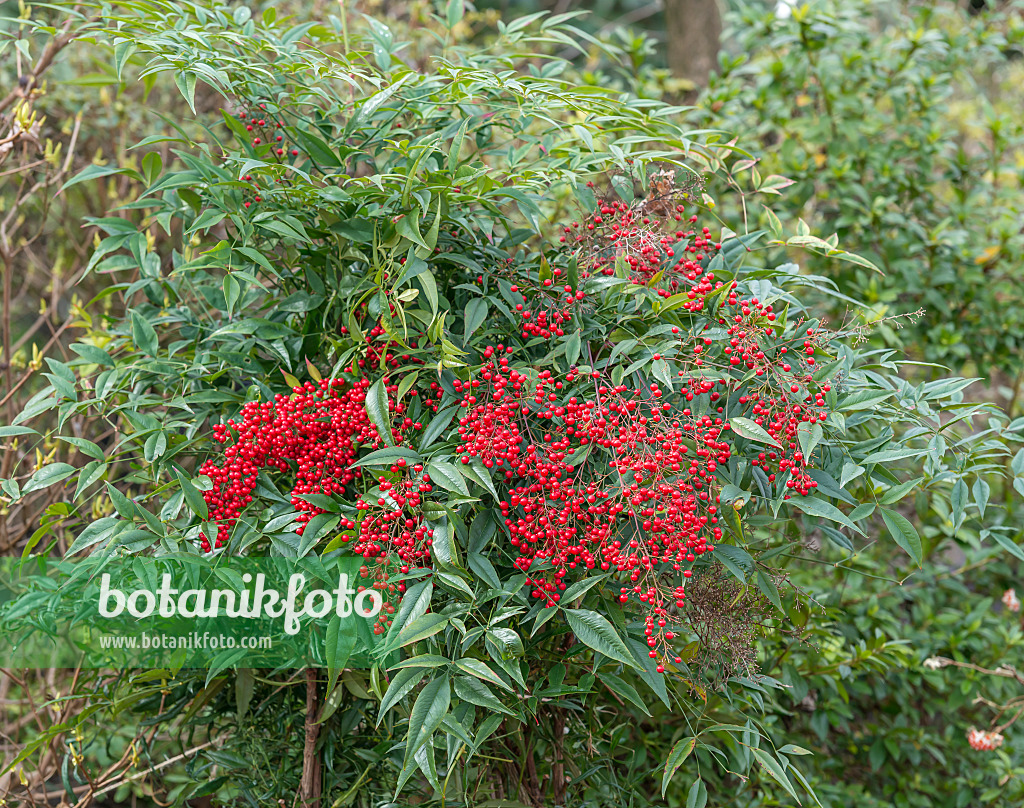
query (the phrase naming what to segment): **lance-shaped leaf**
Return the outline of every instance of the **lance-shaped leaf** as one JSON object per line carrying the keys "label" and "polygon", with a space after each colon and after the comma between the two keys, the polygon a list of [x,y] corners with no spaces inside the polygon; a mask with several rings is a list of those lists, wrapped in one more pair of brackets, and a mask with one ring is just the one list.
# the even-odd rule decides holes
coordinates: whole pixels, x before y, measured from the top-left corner
{"label": "lance-shaped leaf", "polygon": [[635,668],[639,667],[628,648],[607,619],[593,611],[582,609],[565,609],[565,615],[570,627],[578,639],[587,646],[613,659]]}
{"label": "lance-shaped leaf", "polygon": [[384,379],[377,380],[367,391],[365,402],[365,406],[368,417],[375,427],[380,438],[389,446],[393,447],[394,445],[388,408],[388,399]]}

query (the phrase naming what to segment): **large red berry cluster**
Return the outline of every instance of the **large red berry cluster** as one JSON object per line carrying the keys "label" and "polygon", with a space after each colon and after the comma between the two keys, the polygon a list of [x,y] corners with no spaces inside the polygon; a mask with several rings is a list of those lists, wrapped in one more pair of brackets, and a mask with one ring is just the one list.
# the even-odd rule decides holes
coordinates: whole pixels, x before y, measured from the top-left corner
{"label": "large red berry cluster", "polygon": [[[381,437],[367,416],[364,404],[370,381],[362,378],[349,384],[340,378],[295,387],[291,396],[278,395],[270,402],[249,402],[243,407],[240,418],[212,428],[215,439],[226,446],[222,458],[208,460],[200,469],[214,484],[203,495],[209,509],[209,520],[219,526],[213,544],[205,534],[200,537],[204,551],[223,546],[240,514],[251,501],[260,470],[293,471],[295,480],[290,501],[300,513],[298,521],[303,525],[322,510],[301,497],[308,494],[340,494],[358,475],[351,467],[362,444],[381,445]],[[397,388],[389,388],[394,439],[400,441],[404,430],[415,425],[403,418],[404,406],[392,400]]]}
{"label": "large red berry cluster", "polygon": [[[817,486],[801,446],[827,417],[828,380],[817,379],[816,354],[824,353],[829,337],[820,327],[802,326],[800,339],[785,337],[772,303],[741,295],[737,282],[717,279],[710,267],[721,246],[685,212],[675,187],[664,178],[651,195],[632,204],[604,199],[590,215],[563,228],[561,240],[570,250],[524,275],[511,260],[494,270],[508,285],[515,324],[507,340],[481,349],[480,364],[447,382],[423,377],[407,391],[418,410],[435,417],[455,392],[459,414],[434,445],[452,444],[461,464],[482,464],[500,486],[498,502],[518,569],[525,572],[533,597],[550,607],[558,603],[572,580],[594,570],[617,575],[619,601],[641,607],[651,659],[680,661],[672,648],[694,562],[722,539],[719,475],[746,439],[746,457],[779,493],[806,495]],[[322,510],[302,497],[323,493],[356,503],[340,516],[341,541],[364,561],[361,574],[389,600],[405,586],[390,577],[432,565],[435,522],[442,503],[428,502],[435,486],[425,465],[397,458],[368,491],[352,467],[361,448],[383,445],[364,408],[369,376],[421,364],[435,340],[415,333],[398,343],[392,327],[398,314],[392,291],[383,293],[380,316],[371,318],[365,301],[352,313],[360,334],[351,334],[360,353],[351,366],[357,380],[310,383],[267,403],[246,405],[240,420],[215,429],[217,440],[228,445],[220,462],[209,461],[202,470],[215,484],[205,495],[220,547],[251,498],[258,473],[266,468],[293,473],[292,502],[305,522]],[[559,371],[530,367],[530,349],[578,330],[595,312],[593,291],[625,283],[645,286],[694,323],[652,326],[642,343],[651,350],[646,378],[624,373],[614,358],[626,356],[616,343],[583,339],[578,348],[588,365]],[[424,425],[408,416],[393,383],[387,387],[395,444]],[[729,421],[740,414],[764,431],[751,435]],[[386,631],[390,610],[384,611],[374,631]]]}
{"label": "large red berry cluster", "polygon": [[[621,600],[638,599],[648,611],[648,638],[652,658],[657,657],[659,640],[671,641],[673,632],[656,631],[666,626],[671,605],[682,606],[685,595],[682,581],[691,574],[689,566],[719,538],[716,468],[729,460],[730,446],[722,440],[723,419],[673,413],[656,383],[647,390],[594,382],[592,396],[565,395],[582,378],[575,371],[558,380],[547,370],[530,377],[508,365],[510,348],[499,345],[482,369],[479,379],[455,383],[465,413],[458,421],[459,444],[455,450],[467,465],[475,457],[504,477],[509,493],[499,504],[517,556],[516,565],[527,574],[534,597],[553,607],[567,586],[564,579],[575,570],[612,570],[626,576],[630,585],[622,588]],[[680,582],[666,590],[661,573],[667,567]]]}
{"label": "large red berry cluster", "polygon": [[[671,326],[673,346],[651,357],[677,373],[682,389],[672,405],[660,384],[612,384],[592,368],[584,375],[573,369],[563,377],[510,365],[511,347],[500,345],[484,350],[485,363],[474,379],[453,382],[462,397],[456,451],[466,464],[475,458],[504,478],[509,492],[500,505],[520,569],[527,573],[534,597],[554,606],[574,571],[611,570],[627,577],[619,600],[639,600],[647,610],[646,631],[652,657],[670,652],[672,607],[682,607],[693,562],[721,538],[717,469],[730,461],[734,439],[725,416],[725,400],[740,404],[773,442],[751,459],[773,485],[780,474],[788,490],[805,495],[818,485],[807,472],[811,459],[800,450],[800,428],[825,420],[828,385],[814,382],[815,354],[828,341],[824,330],[810,328],[801,342],[781,341],[774,307],[755,298],[740,298],[736,282],[725,286],[700,266],[720,245],[710,243],[707,228],[674,234],[692,240],[682,248],[695,256],[672,265],[682,271],[670,278],[670,289],[684,296],[681,309],[705,313],[711,291],[724,304],[696,334]],[[668,239],[653,236],[661,225],[626,205],[604,203],[587,227],[591,233],[610,220],[609,247],[589,265],[608,275],[615,272],[610,262],[624,258],[632,269],[631,282],[653,284],[674,256]],[[565,286],[565,298],[553,305],[550,288],[561,281],[550,279],[511,289],[523,293],[524,338],[564,335],[563,322],[578,313],[572,308],[587,297]],[[704,395],[709,403],[693,413],[687,405]],[[531,310],[529,293],[542,303]],[[708,333],[715,319],[720,333]]]}

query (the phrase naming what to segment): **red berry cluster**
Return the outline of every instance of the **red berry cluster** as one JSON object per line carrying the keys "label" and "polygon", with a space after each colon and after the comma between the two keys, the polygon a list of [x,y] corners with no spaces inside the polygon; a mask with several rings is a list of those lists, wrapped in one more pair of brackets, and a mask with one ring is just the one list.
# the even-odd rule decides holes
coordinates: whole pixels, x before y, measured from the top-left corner
{"label": "red berry cluster", "polygon": [[455,383],[466,412],[459,420],[457,453],[465,464],[478,457],[486,467],[501,470],[510,490],[500,504],[517,556],[516,565],[528,574],[534,597],[553,607],[567,586],[564,579],[572,570],[612,570],[627,575],[630,585],[621,589],[621,599],[637,598],[648,609],[648,642],[654,659],[661,641],[666,651],[673,632],[665,632],[671,605],[683,606],[684,584],[666,587],[661,571],[667,568],[685,580],[696,557],[713,549],[708,540],[719,539],[716,468],[730,457],[730,445],[722,440],[723,419],[692,415],[687,409],[681,418],[674,414],[656,383],[647,390],[594,383],[594,396],[566,395],[581,375],[571,371],[562,380],[543,370],[534,379],[509,366],[510,347],[491,348],[479,379]]}
{"label": "red berry cluster", "polygon": [[[586,297],[583,291],[574,291],[570,284],[564,284],[558,293],[554,287],[562,273],[561,269],[554,269],[552,278],[546,278],[541,284],[542,294],[538,294],[535,299],[536,305],[531,305],[531,299],[522,293],[522,302],[516,304],[515,308],[522,318],[522,336],[524,340],[533,337],[548,339],[553,336],[562,337],[566,332],[563,327],[572,321]],[[520,293],[520,287],[515,284],[511,286],[511,293]]]}
{"label": "red berry cluster", "polygon": [[[371,579],[371,588],[376,589],[382,594],[382,607],[376,618],[372,631],[376,635],[384,634],[392,623],[392,616],[395,611],[395,602],[399,594],[405,591],[404,583],[395,584],[390,582],[387,567],[383,566],[372,569],[365,564],[360,567],[359,574],[361,578]],[[359,586],[357,591],[363,591],[364,586]]]}
{"label": "red berry cluster", "polygon": [[766,356],[762,340],[773,335],[773,327],[757,328],[751,317],[768,310],[766,317],[774,321],[770,306],[763,306],[756,299],[737,301],[744,313],[733,318],[735,326],[728,328],[729,343],[723,350],[732,365],[741,365],[755,372],[755,382],[738,400],[740,404],[749,405],[754,422],[763,428],[775,442],[777,448],[760,452],[751,462],[765,472],[769,481],[774,483],[778,474],[789,474],[785,487],[805,496],[818,485],[806,472],[810,459],[805,457],[798,446],[800,425],[811,425],[827,419],[827,409],[824,395],[832,389],[827,381],[816,386],[813,377],[815,362],[813,355],[827,337],[821,329],[807,328],[806,337],[790,357],[788,345],[778,346],[774,357]]}
{"label": "red berry cluster", "polygon": [[[676,310],[703,317],[692,329],[673,325],[652,328],[642,344],[657,346],[647,381],[622,376],[610,344],[585,342],[579,349],[589,365],[559,373],[530,368],[528,358],[512,367],[513,346],[503,343],[484,348],[478,370],[444,384],[424,378],[407,393],[425,412],[436,414],[454,389],[462,411],[447,435],[463,464],[481,463],[502,487],[498,502],[519,569],[525,573],[534,598],[551,607],[558,603],[572,578],[594,569],[619,575],[619,601],[641,605],[651,659],[681,661],[671,648],[694,562],[722,539],[718,474],[737,451],[729,420],[741,412],[764,430],[765,442],[748,455],[776,489],[806,495],[816,486],[799,441],[828,416],[824,397],[831,385],[815,380],[815,353],[823,352],[828,336],[819,328],[805,328],[799,340],[784,339],[771,303],[740,296],[738,283],[718,280],[708,266],[721,247],[685,210],[670,182],[663,179],[655,194],[632,204],[604,199],[590,216],[563,229],[562,242],[573,247],[524,279],[511,260],[494,271],[509,282],[518,323],[509,339],[534,344],[574,332],[590,312],[590,300],[582,288],[593,275],[616,275],[654,290]],[[214,546],[222,546],[242,510],[250,503],[257,476],[265,467],[294,474],[292,501],[304,522],[322,510],[302,499],[305,494],[342,495],[356,506],[342,507],[342,541],[364,560],[361,574],[389,600],[405,588],[388,576],[431,565],[435,516],[426,502],[435,488],[423,465],[397,459],[368,491],[356,487],[354,464],[361,447],[382,444],[363,407],[369,379],[305,384],[269,403],[245,405],[240,420],[215,429],[216,438],[227,445],[222,462],[209,462],[201,469],[215,483],[205,496],[218,531]],[[360,376],[423,363],[428,340],[392,341],[396,304],[387,291],[381,298],[381,317],[371,317],[365,302],[353,314],[362,334],[351,372]],[[424,425],[408,417],[393,385],[387,387],[395,442]],[[374,628],[379,634],[390,624],[387,608]]]}
{"label": "red berry cluster", "polygon": [[[464,412],[458,421],[456,452],[466,464],[475,458],[504,478],[509,492],[500,504],[520,568],[528,574],[534,597],[554,606],[573,571],[598,569],[628,576],[628,585],[620,589],[620,601],[640,600],[647,612],[645,629],[652,657],[670,654],[672,607],[682,607],[691,564],[721,538],[716,470],[731,458],[733,440],[724,411],[725,398],[740,404],[776,443],[752,458],[773,484],[781,473],[789,490],[806,495],[818,484],[806,473],[811,460],[800,451],[798,430],[827,418],[824,394],[832,388],[814,383],[814,354],[827,340],[822,329],[807,329],[802,345],[780,341],[772,305],[740,297],[734,282],[724,294],[726,307],[715,318],[725,336],[709,337],[710,324],[693,336],[671,327],[677,346],[651,358],[676,366],[681,382],[678,406],[668,403],[661,385],[611,385],[600,372],[571,370],[563,377],[510,366],[511,347],[500,345],[484,350],[485,363],[474,379],[453,382]],[[708,273],[692,276],[685,306],[695,313],[707,307],[706,293],[723,287]],[[528,329],[522,337],[559,335],[559,331]],[[532,291],[545,302],[550,284],[540,283]],[[705,395],[708,399],[697,414],[687,404]],[[730,373],[731,368],[746,374],[742,381]],[[573,294],[563,301],[567,307],[579,299]]]}
{"label": "red berry cluster", "polygon": [[[219,527],[212,546],[209,537],[202,533],[201,542],[204,551],[223,546],[242,511],[251,502],[258,475],[263,468],[295,473],[291,501],[300,514],[299,521],[304,524],[323,510],[301,498],[307,494],[340,494],[358,475],[351,467],[362,444],[380,446],[381,438],[367,416],[364,403],[370,380],[360,379],[350,384],[340,378],[295,387],[291,396],[277,395],[272,402],[249,402],[243,407],[240,418],[213,428],[214,439],[226,446],[222,458],[208,460],[199,470],[214,483],[203,495],[209,510],[209,519]],[[403,429],[414,425],[408,419],[392,418],[401,426],[392,430],[395,441],[401,440]],[[394,416],[401,416],[405,408],[392,400],[390,409]],[[398,388],[391,386],[388,391],[393,398]]]}
{"label": "red berry cluster", "polygon": [[[277,120],[271,120],[265,102],[237,113],[237,117],[245,123],[246,131],[253,135],[252,142],[254,147],[267,143],[273,144],[276,155],[282,158],[285,154],[287,147],[284,141],[284,136],[277,131],[284,127],[283,121]],[[297,156],[300,152],[294,148],[290,151],[292,156]]]}
{"label": "red berry cluster", "polygon": [[697,223],[697,215],[684,216],[685,207],[680,201],[673,204],[661,197],[650,197],[631,204],[620,201],[603,201],[587,219],[564,226],[560,241],[577,247],[586,246],[587,263],[583,276],[594,274],[613,276],[618,262],[624,262],[629,279],[633,284],[657,287],[658,296],[665,298],[685,291],[689,299],[682,307],[690,311],[701,311],[707,294],[723,286],[702,263],[714,256],[723,246],[710,238],[710,229],[678,229],[685,218],[687,226]]}
{"label": "red berry cluster", "polygon": [[356,502],[356,509],[365,512],[359,526],[358,537],[353,550],[369,562],[376,560],[387,565],[397,561],[403,574],[408,572],[412,566],[429,566],[432,531],[425,525],[422,510],[422,495],[433,490],[428,474],[423,473],[423,465],[417,464],[410,469],[404,459],[399,459],[392,467],[392,475],[403,475],[411,471],[418,476],[400,477],[396,482],[382,476],[378,478],[378,488],[364,495]]}
{"label": "red berry cluster", "polygon": [[[245,108],[236,113],[238,119],[244,123],[246,130],[252,137],[251,144],[256,148],[266,144],[270,145],[279,162],[285,160],[288,149],[284,136],[281,132],[285,122],[273,119],[265,103],[251,104],[244,104]],[[263,201],[259,185],[251,175],[245,175],[242,179],[250,184],[251,190],[246,192],[246,197],[243,206],[247,209]],[[293,148],[289,151],[292,157],[297,157],[300,153],[298,149]]]}

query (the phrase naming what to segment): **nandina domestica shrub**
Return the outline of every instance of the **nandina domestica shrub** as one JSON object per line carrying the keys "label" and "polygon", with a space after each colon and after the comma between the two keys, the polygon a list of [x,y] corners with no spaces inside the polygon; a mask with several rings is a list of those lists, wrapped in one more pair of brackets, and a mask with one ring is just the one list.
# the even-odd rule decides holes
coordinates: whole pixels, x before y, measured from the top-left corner
{"label": "nandina domestica shrub", "polygon": [[[90,461],[78,467],[24,463],[2,486],[8,499],[74,479],[59,525],[75,553],[359,557],[364,584],[387,593],[375,659],[362,671],[328,648],[297,704],[292,672],[260,667],[257,655],[174,676],[150,692],[144,678],[123,680],[147,722],[210,734],[177,800],[208,794],[258,805],[303,794],[334,802],[569,804],[705,803],[715,790],[786,800],[812,790],[773,708],[798,679],[828,666],[784,669],[791,644],[833,643],[842,615],[818,616],[816,602],[835,584],[823,575],[813,590],[792,585],[791,575],[822,561],[831,570],[848,570],[870,540],[900,548],[891,575],[929,567],[956,542],[915,529],[913,505],[941,508],[955,525],[979,521],[989,554],[1018,550],[998,508],[967,499],[968,480],[1006,487],[996,463],[1021,436],[993,407],[962,403],[963,379],[915,386],[901,376],[900,358],[859,348],[857,327],[833,330],[801,302],[800,287],[832,288],[792,264],[764,265],[771,234],[720,221],[700,187],[715,150],[672,123],[673,109],[575,84],[565,64],[544,54],[575,34],[555,19],[509,25],[490,56],[454,48],[421,73],[403,64],[390,30],[371,20],[357,38],[347,24],[292,27],[217,6],[181,4],[124,17],[92,34],[112,46],[120,70],[168,72],[205,129],[202,137],[178,133],[173,160],[119,216],[103,219],[92,268],[117,276],[126,314],[109,313],[74,346],[75,359],[49,362],[49,384],[12,425],[37,442],[56,439],[71,419],[91,413],[119,426],[118,442],[79,444]],[[880,670],[907,655],[902,643],[876,638],[830,667]],[[510,73],[508,61],[525,46],[542,62]],[[38,435],[32,419],[56,410],[59,430]],[[78,728],[90,749],[104,729],[87,716]],[[132,167],[87,168],[72,184]],[[272,777],[261,763],[269,745],[280,753]],[[452,2],[444,26],[459,24],[462,5]],[[800,555],[810,541],[821,542],[822,559]],[[862,262],[824,241],[833,257]]]}
{"label": "nandina domestica shrub", "polygon": [[[807,472],[828,411],[829,375],[815,374],[830,337],[821,326],[783,335],[772,305],[741,296],[737,281],[718,281],[709,265],[722,246],[709,240],[709,230],[676,230],[687,208],[662,169],[659,190],[630,204],[604,197],[590,216],[563,229],[587,233],[549,256],[549,272],[539,283],[512,264],[499,275],[515,305],[502,339],[520,342],[520,354],[556,335],[599,307],[584,290],[606,277],[597,289],[637,287],[666,299],[667,308],[707,319],[700,329],[668,325],[659,352],[650,355],[659,379],[613,384],[610,360],[586,345],[587,365],[569,362],[534,373],[517,368],[516,348],[503,342],[478,348],[481,366],[464,380],[442,374],[421,394],[413,384],[405,392],[435,418],[445,401],[454,412],[449,429],[457,432],[456,462],[420,457],[416,432],[424,427],[398,399],[399,384],[382,380],[372,390],[363,369],[369,364],[415,362],[417,350],[382,328],[383,318],[360,318],[368,333],[345,377],[308,383],[270,402],[245,404],[241,420],[213,426],[214,438],[227,445],[223,462],[211,458],[199,470],[213,485],[202,494],[218,536],[213,544],[200,533],[201,549],[225,548],[241,514],[251,505],[260,470],[274,470],[294,477],[290,501],[297,511],[295,534],[302,537],[310,518],[337,509],[331,495],[356,501],[340,508],[341,540],[367,561],[365,572],[382,588],[396,569],[402,576],[430,564],[434,529],[427,511],[442,507],[450,491],[469,496],[468,483],[508,489],[496,499],[515,559],[534,598],[553,608],[572,581],[591,569],[627,575],[617,600],[642,604],[645,640],[659,672],[683,659],[670,649],[695,563],[722,538],[719,468],[729,467],[736,437],[756,449],[749,462],[782,499],[810,494],[819,484]],[[370,495],[350,485],[360,477],[353,467],[361,444],[379,452],[386,442],[409,455],[371,454],[387,472]],[[304,496],[329,498],[321,506]],[[424,330],[410,344],[429,340]],[[392,322],[398,309],[388,301]]]}

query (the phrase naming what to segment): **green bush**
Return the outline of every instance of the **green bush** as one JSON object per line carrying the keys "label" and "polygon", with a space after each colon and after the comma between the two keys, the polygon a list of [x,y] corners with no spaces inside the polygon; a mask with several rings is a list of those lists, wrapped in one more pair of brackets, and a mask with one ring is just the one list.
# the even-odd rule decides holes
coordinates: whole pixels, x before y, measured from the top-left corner
{"label": "green bush", "polygon": [[[870,259],[884,272],[813,260],[807,267],[836,279],[844,293],[866,302],[880,338],[918,358],[986,376],[1000,372],[1007,385],[1011,411],[1019,407],[1022,299],[1017,274],[1024,248],[1020,227],[1022,131],[1017,113],[1020,101],[1022,27],[1018,7],[1011,3],[972,19],[951,4],[908,5],[864,0],[853,3],[816,2],[798,6],[787,19],[749,9],[734,18],[728,48],[740,55],[723,58],[722,70],[702,99],[700,122],[736,134],[738,145],[759,159],[755,167],[736,158],[733,167],[746,185],[752,172],[783,175],[795,182],[772,208],[783,219],[803,218],[817,234],[837,233],[844,246]],[[921,310],[927,315],[887,322],[885,318]]]}
{"label": "green bush", "polygon": [[[145,190],[92,223],[102,231],[88,268],[112,281],[81,313],[82,333],[67,359],[46,358],[46,384],[0,436],[18,442],[19,463],[0,488],[11,507],[38,491],[64,490],[23,553],[202,554],[219,540],[227,552],[289,556],[360,552],[372,582],[405,593],[375,666],[344,672],[326,693],[327,671],[225,669],[83,673],[72,686],[90,707],[33,733],[9,768],[26,766],[62,736],[64,788],[86,788],[94,771],[153,764],[185,738],[190,761],[153,788],[181,805],[190,797],[257,806],[293,798],[316,769],[324,804],[566,805],[847,804],[852,800],[914,805],[978,796],[1019,801],[1020,783],[996,792],[1022,739],[1015,725],[997,755],[908,785],[906,762],[951,761],[965,745],[960,720],[996,726],[993,709],[972,706],[950,672],[922,670],[924,659],[942,654],[994,668],[1021,644],[1020,629],[987,610],[1007,558],[1021,559],[1015,490],[1024,489],[1023,421],[963,398],[968,379],[911,382],[899,355],[865,346],[866,328],[828,330],[807,300],[836,294],[830,280],[770,260],[785,240],[863,266],[866,261],[806,232],[749,231],[738,216],[713,229],[715,202],[702,188],[722,150],[675,123],[680,109],[579,83],[568,62],[546,55],[580,35],[569,22],[548,17],[507,23],[489,56],[450,41],[463,5],[453,1],[432,24],[442,44],[428,69],[410,70],[390,29],[375,20],[297,23],[238,7],[183,3],[131,6],[90,33],[93,46],[108,48],[119,76],[176,86],[196,117],[135,144],[139,165],[89,165],[66,189],[125,175]],[[962,556],[986,592],[969,596],[945,564]],[[241,436],[263,449],[223,479]],[[919,728],[911,717],[941,706],[961,712]],[[270,419],[287,430],[292,448],[264,442]],[[985,692],[993,706],[1011,699],[1010,681]],[[60,441],[76,448],[66,462],[46,459]],[[165,161],[152,147],[170,137],[174,149]],[[304,756],[303,734],[318,737],[314,756]],[[308,469],[338,472],[326,484]]]}

